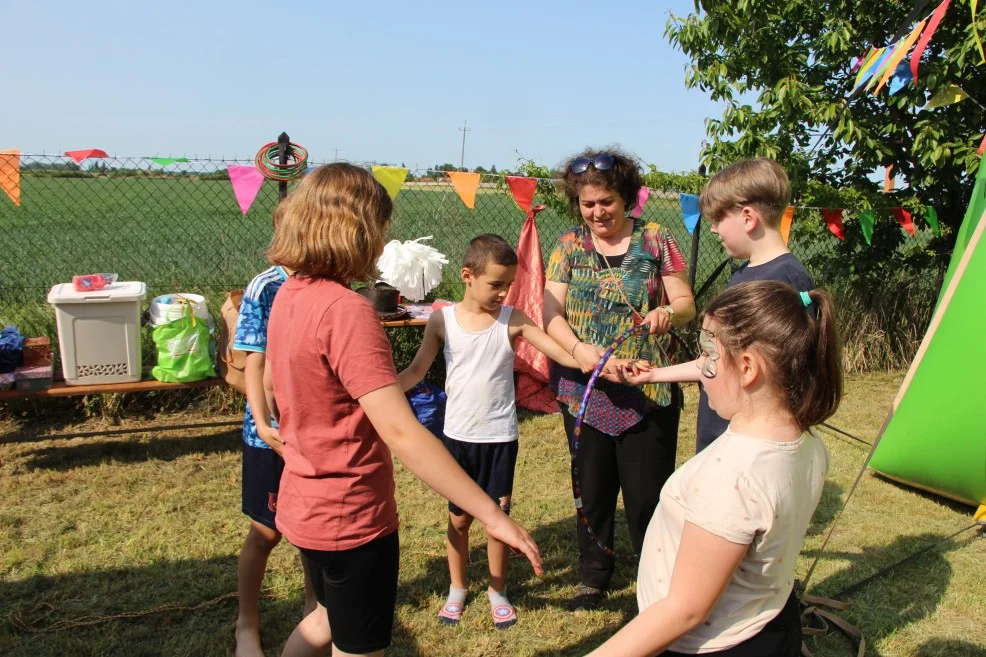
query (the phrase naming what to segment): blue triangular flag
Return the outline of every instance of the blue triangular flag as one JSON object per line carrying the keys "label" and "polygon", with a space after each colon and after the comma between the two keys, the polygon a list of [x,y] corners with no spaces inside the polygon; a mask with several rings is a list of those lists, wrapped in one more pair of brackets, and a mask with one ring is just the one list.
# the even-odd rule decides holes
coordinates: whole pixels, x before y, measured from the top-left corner
{"label": "blue triangular flag", "polygon": [[700,219],[699,201],[699,197],[691,194],[680,193],[679,198],[681,206],[683,218],[686,229],[690,235],[694,233],[696,227]]}
{"label": "blue triangular flag", "polygon": [[896,69],[889,84],[889,93],[891,96],[912,82],[913,78],[909,62],[901,62]]}

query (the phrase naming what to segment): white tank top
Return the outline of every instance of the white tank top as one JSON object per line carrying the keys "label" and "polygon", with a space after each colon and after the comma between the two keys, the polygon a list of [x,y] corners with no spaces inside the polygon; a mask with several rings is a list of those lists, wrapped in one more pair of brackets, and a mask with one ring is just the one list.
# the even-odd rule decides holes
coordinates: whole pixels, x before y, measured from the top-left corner
{"label": "white tank top", "polygon": [[455,306],[442,307],[445,330],[444,354],[446,361],[446,388],[447,400],[444,432],[447,437],[465,442],[480,443],[510,442],[518,439],[518,428],[515,400],[514,367],[515,355],[509,336],[509,322],[513,308],[509,306],[502,307],[496,322],[481,332],[464,331],[455,318]]}

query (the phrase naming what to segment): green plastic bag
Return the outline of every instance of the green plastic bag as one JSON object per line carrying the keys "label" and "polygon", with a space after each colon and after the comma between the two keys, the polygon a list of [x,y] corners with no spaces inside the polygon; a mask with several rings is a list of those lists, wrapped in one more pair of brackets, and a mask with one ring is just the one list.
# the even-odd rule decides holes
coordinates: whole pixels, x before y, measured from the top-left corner
{"label": "green plastic bag", "polygon": [[196,317],[191,304],[183,301],[182,317],[178,320],[152,327],[152,337],[157,350],[157,364],[151,370],[151,376],[162,382],[185,383],[216,377],[211,356],[209,327],[207,323]]}

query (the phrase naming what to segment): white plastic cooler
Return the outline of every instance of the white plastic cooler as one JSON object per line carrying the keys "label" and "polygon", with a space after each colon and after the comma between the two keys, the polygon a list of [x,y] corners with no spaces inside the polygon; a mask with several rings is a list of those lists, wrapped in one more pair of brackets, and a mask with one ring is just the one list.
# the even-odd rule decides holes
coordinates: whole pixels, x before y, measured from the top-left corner
{"label": "white plastic cooler", "polygon": [[142,375],[140,323],[141,306],[147,292],[145,282],[118,282],[96,291],[78,292],[71,283],[58,284],[51,289],[47,298],[55,310],[62,370],[66,383],[73,385],[137,382]]}

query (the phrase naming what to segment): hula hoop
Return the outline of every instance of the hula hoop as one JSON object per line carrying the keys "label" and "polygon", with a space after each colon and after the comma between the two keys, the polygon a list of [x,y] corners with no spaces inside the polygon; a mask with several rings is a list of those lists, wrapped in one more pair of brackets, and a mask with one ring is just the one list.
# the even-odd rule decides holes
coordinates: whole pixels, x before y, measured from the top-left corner
{"label": "hula hoop", "polygon": [[299,179],[304,176],[307,170],[308,151],[299,144],[288,143],[287,156],[293,162],[283,165],[279,164],[278,142],[271,142],[261,147],[256,154],[254,160],[256,168],[268,179],[280,182],[286,182]]}
{"label": "hula hoop", "polygon": [[635,559],[640,555],[619,555],[612,549],[603,544],[592,529],[582,507],[581,488],[579,481],[579,470],[577,464],[577,455],[582,424],[588,405],[590,395],[601,372],[612,355],[625,341],[635,334],[649,329],[649,323],[644,323],[629,329],[608,348],[598,362],[589,379],[576,417],[573,431],[571,459],[572,489],[578,519],[584,528],[589,538],[602,550],[609,556],[614,558],[621,557],[627,559]]}

